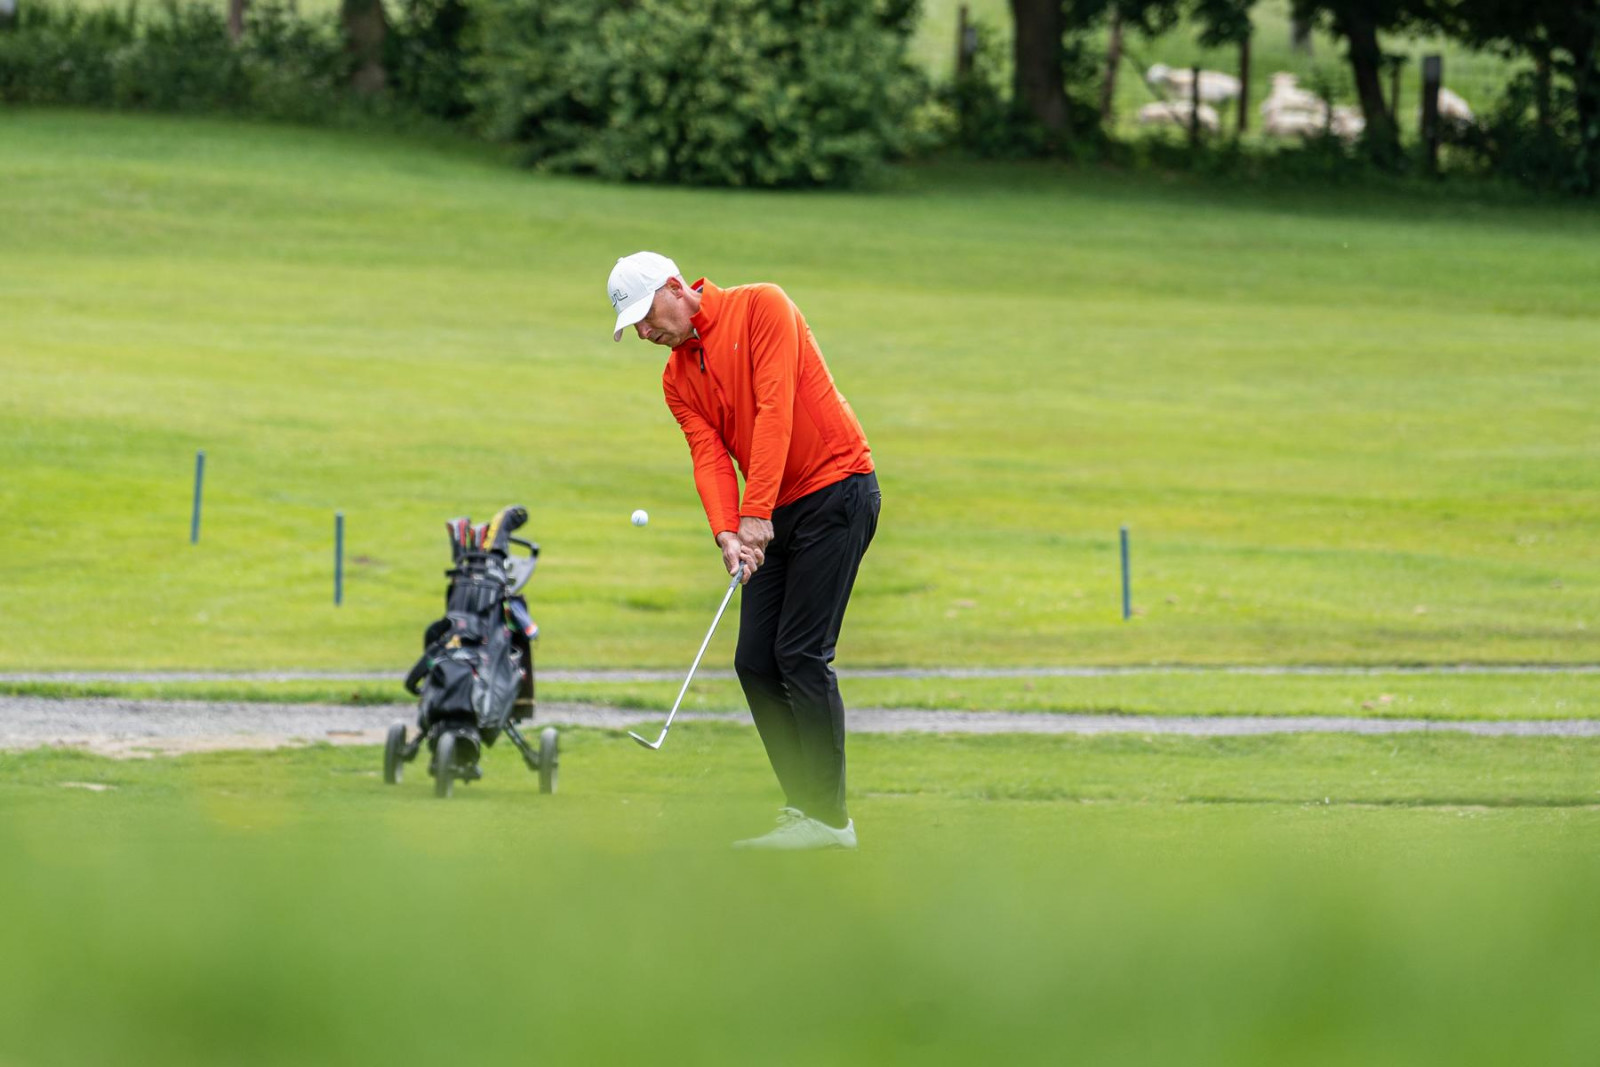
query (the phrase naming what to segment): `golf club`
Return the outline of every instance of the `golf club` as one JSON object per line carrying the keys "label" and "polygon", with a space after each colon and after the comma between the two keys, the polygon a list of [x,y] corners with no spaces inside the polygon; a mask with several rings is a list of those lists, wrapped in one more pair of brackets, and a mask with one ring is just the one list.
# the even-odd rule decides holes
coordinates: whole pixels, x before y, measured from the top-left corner
{"label": "golf club", "polygon": [[470,518],[455,518],[447,521],[447,529],[450,535],[452,552],[452,561],[458,563],[465,545],[466,536],[465,531],[470,524]]}
{"label": "golf club", "polygon": [[733,574],[723,600],[703,641],[660,734],[653,743],[635,732],[630,731],[629,736],[642,746],[654,750],[659,750],[666,737],[673,720],[706,649],[734,592],[738,587],[743,576],[745,568],[743,562]]}

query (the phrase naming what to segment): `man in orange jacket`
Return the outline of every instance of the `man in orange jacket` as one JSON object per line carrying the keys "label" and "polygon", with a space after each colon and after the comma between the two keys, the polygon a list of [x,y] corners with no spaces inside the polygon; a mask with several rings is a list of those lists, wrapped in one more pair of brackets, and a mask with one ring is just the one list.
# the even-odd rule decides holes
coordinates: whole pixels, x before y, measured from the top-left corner
{"label": "man in orange jacket", "polygon": [[[746,573],[735,666],[758,730],[786,800],[775,830],[737,846],[781,849],[856,848],[856,833],[845,803],[845,712],[830,664],[860,561],[874,536],[881,501],[867,440],[851,408],[837,389],[804,317],[779,287],[764,283],[722,289],[703,279],[689,285],[671,260],[650,251],[619,258],[607,284],[616,317],[614,341],[631,326],[641,339],[672,349],[663,374],[664,397],[688,440],[697,488],[729,574],[744,564]],[[733,460],[744,477],[742,500]]]}

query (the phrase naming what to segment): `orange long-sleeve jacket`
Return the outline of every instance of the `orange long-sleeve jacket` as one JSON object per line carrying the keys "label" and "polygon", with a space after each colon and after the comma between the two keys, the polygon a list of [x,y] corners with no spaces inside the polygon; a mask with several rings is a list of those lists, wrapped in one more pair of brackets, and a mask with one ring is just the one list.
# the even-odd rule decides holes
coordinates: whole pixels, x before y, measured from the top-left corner
{"label": "orange long-sleeve jacket", "polygon": [[[692,455],[695,482],[713,532],[736,531],[740,515],[770,520],[772,510],[854,474],[873,471],[871,452],[859,421],[837,388],[805,319],[781,288],[766,283],[720,289],[702,278],[692,286],[702,294],[701,307],[691,320],[697,335],[671,352],[662,375],[665,400],[685,434]],[[743,502],[731,458],[744,476]]]}

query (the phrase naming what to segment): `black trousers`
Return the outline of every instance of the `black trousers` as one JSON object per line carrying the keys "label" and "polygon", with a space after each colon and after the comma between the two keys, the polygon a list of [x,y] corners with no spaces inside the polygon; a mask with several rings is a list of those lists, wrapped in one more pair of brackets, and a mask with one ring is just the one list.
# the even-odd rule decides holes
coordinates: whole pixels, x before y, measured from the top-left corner
{"label": "black trousers", "polygon": [[773,511],[774,538],[765,551],[765,562],[743,589],[735,666],[756,725],[788,805],[837,828],[849,822],[845,797],[845,738],[844,709],[831,663],[859,564],[876,532],[881,496],[874,474],[855,474]]}

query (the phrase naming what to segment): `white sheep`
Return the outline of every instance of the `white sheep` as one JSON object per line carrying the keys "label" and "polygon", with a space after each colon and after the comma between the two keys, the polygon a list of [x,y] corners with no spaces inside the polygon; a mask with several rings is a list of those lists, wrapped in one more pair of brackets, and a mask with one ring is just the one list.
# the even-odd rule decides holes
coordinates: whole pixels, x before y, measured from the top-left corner
{"label": "white sheep", "polygon": [[1308,138],[1329,133],[1345,142],[1352,142],[1360,137],[1365,127],[1364,117],[1359,108],[1341,105],[1328,110],[1325,106],[1320,112],[1295,109],[1281,109],[1268,112],[1265,118],[1264,128],[1267,135],[1281,138],[1296,137]]}
{"label": "white sheep", "polygon": [[1297,111],[1326,117],[1327,103],[1314,94],[1298,87],[1298,80],[1294,74],[1286,72],[1277,72],[1271,75],[1271,90],[1259,107],[1259,112],[1263,118],[1268,118],[1272,112]]}
{"label": "white sheep", "polygon": [[1442,120],[1465,126],[1473,124],[1475,120],[1475,115],[1464,99],[1454,92],[1441,86],[1438,95],[1438,112]]}
{"label": "white sheep", "polygon": [[[1156,102],[1142,106],[1137,113],[1137,120],[1140,125],[1172,125],[1186,130],[1190,127],[1191,105],[1188,99]],[[1199,127],[1209,133],[1216,133],[1220,128],[1219,112],[1202,102],[1197,112]]]}
{"label": "white sheep", "polygon": [[1365,118],[1360,109],[1356,107],[1339,105],[1332,109],[1330,129],[1334,136],[1348,143],[1353,142],[1360,138],[1365,128]]}
{"label": "white sheep", "polygon": [[[1171,99],[1190,101],[1193,93],[1193,71],[1189,69],[1177,69],[1158,63],[1148,69],[1145,81]],[[1219,104],[1238,98],[1241,90],[1241,83],[1237,77],[1219,71],[1201,70],[1199,92],[1202,103]]]}
{"label": "white sheep", "polygon": [[1292,109],[1281,109],[1267,112],[1264,116],[1264,132],[1269,136],[1284,138],[1293,137],[1312,137],[1320,134],[1327,128],[1328,122],[1327,117],[1316,115],[1309,111]]}

